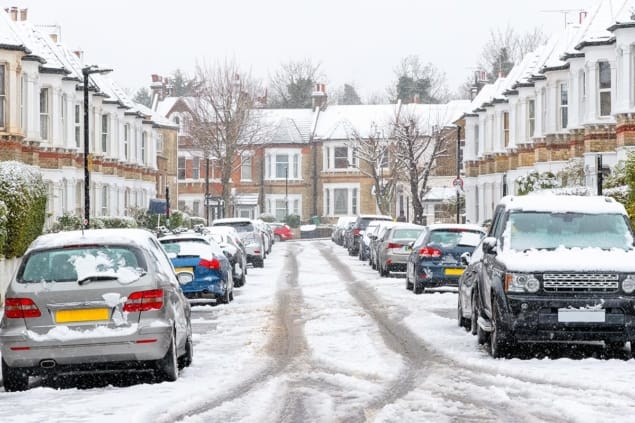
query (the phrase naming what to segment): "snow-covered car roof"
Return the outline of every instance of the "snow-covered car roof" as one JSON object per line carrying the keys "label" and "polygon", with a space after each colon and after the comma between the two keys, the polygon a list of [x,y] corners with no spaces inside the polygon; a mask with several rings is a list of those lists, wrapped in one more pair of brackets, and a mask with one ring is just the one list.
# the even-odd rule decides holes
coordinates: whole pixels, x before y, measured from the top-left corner
{"label": "snow-covered car roof", "polygon": [[253,219],[236,217],[234,218],[227,218],[215,219],[212,223],[213,226],[224,223],[245,222],[248,222],[253,223]]}
{"label": "snow-covered car roof", "polygon": [[48,234],[42,235],[32,242],[28,250],[55,248],[76,244],[106,244],[113,243],[132,244],[137,246],[142,245],[140,241],[150,235],[154,236],[152,233],[144,229],[126,228],[115,228],[111,229],[96,229],[69,231]]}
{"label": "snow-covered car roof", "polygon": [[456,229],[463,229],[467,230],[476,231],[486,232],[486,230],[481,226],[473,224],[454,224],[438,223],[436,224],[431,224],[426,226],[431,230]]}
{"label": "snow-covered car roof", "polygon": [[507,196],[502,199],[499,204],[504,206],[510,210],[517,210],[541,212],[551,212],[555,213],[574,212],[590,214],[615,213],[627,215],[624,206],[612,198],[601,196],[556,195],[551,193],[537,193],[523,196]]}

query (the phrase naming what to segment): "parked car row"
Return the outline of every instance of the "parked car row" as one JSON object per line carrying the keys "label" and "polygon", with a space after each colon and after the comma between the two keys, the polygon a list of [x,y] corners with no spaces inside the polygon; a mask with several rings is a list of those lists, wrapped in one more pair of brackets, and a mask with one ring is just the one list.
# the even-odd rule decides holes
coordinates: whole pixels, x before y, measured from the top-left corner
{"label": "parked car row", "polygon": [[6,291],[3,317],[0,323],[0,342],[2,377],[5,391],[28,390],[30,376],[115,372],[151,372],[157,381],[175,381],[180,370],[192,363],[194,352],[191,321],[191,306],[201,303],[227,304],[234,299],[234,288],[245,286],[249,262],[255,267],[263,267],[265,259],[277,239],[273,229],[261,220],[237,219],[217,219],[211,227],[199,227],[197,231],[180,231],[171,234],[164,228],[156,234],[142,229],[101,229],[55,233],[40,236],[27,249]]}
{"label": "parked car row", "polygon": [[502,199],[495,209],[491,227],[472,254],[464,253],[461,261],[467,266],[460,279],[457,312],[458,324],[477,337],[478,344],[487,344],[492,357],[514,356],[519,350],[519,345],[535,343],[602,343],[608,356],[622,356],[628,341],[632,352],[635,345],[635,251],[633,230],[624,207],[611,198],[599,196],[564,196],[535,194],[521,197],[508,196]]}

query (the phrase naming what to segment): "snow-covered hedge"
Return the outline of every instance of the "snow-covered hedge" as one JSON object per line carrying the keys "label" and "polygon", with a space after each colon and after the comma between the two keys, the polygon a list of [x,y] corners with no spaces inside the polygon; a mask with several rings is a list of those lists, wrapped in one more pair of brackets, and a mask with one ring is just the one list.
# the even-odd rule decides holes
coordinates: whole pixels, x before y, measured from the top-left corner
{"label": "snow-covered hedge", "polygon": [[[100,217],[94,217],[90,219],[90,228],[94,228],[98,229],[105,228],[134,228],[138,226],[136,220],[131,217],[102,216]],[[57,218],[57,220],[50,229],[50,232],[54,232],[74,230],[78,230],[82,228],[83,218],[74,214],[65,213],[65,214]]]}
{"label": "snow-covered hedge", "polygon": [[6,258],[20,257],[34,239],[42,233],[46,215],[47,189],[40,173],[37,168],[14,161],[0,162],[0,200],[6,205],[6,237],[2,245],[2,253]]}

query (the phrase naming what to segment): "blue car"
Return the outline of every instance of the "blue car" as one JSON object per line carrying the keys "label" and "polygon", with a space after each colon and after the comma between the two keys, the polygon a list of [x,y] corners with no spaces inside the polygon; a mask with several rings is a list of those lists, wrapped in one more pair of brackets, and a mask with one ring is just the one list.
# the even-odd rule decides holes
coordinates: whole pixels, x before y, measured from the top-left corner
{"label": "blue car", "polygon": [[406,289],[412,289],[415,294],[422,294],[426,288],[445,286],[458,286],[458,281],[466,266],[461,261],[461,255],[467,252],[471,254],[485,234],[485,230],[478,225],[464,224],[432,224],[427,226],[411,247],[411,251],[408,257],[406,272]]}
{"label": "blue car", "polygon": [[176,273],[180,278],[182,291],[192,304],[206,303],[213,299],[218,304],[227,304],[233,300],[233,280],[231,264],[220,247],[214,241],[197,234],[183,233],[185,234],[163,236],[160,241],[170,258]]}

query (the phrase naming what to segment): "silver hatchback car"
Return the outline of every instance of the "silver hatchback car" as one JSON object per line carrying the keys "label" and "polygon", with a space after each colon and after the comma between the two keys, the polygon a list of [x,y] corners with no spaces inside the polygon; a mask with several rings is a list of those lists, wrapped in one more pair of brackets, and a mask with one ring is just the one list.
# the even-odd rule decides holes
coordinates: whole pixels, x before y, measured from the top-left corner
{"label": "silver hatchback car", "polygon": [[158,381],[175,381],[178,377],[178,369],[190,365],[193,355],[192,331],[190,319],[190,306],[183,294],[171,263],[164,250],[152,233],[139,229],[103,229],[66,232],[39,236],[29,247],[7,289],[4,315],[0,324],[0,347],[2,354],[2,372],[5,391],[28,390],[30,375],[72,374],[130,371],[152,371]]}

